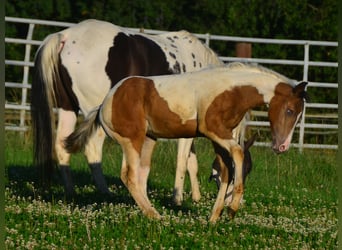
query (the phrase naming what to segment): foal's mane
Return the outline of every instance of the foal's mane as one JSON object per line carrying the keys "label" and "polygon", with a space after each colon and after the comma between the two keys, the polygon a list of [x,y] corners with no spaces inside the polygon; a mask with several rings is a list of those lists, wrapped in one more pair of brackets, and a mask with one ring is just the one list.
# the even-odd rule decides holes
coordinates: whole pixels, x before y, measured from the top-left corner
{"label": "foal's mane", "polygon": [[293,86],[295,85],[295,81],[291,79],[290,79],[283,75],[277,72],[263,66],[257,64],[245,63],[237,62],[233,62],[226,65],[224,67],[232,70],[245,70],[258,72],[267,74],[271,75],[280,80]]}

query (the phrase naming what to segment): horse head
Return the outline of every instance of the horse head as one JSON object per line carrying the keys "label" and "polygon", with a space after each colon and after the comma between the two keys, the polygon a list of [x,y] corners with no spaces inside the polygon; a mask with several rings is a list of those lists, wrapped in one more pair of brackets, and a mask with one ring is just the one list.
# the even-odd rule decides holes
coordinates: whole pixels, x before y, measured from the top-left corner
{"label": "horse head", "polygon": [[[246,141],[244,141],[244,151],[243,172],[243,180],[244,182],[247,176],[251,171],[252,169],[252,160],[251,155],[249,149],[253,144],[256,138],[256,134],[254,134],[251,138]],[[212,173],[210,177],[209,176],[209,181],[214,180],[215,180],[216,183],[218,188],[221,186],[219,158],[215,158],[214,162],[212,164]],[[230,172],[229,177],[229,184],[232,180],[234,175],[234,163],[232,158],[228,154],[226,159],[225,157],[224,161],[225,165],[229,168]]]}
{"label": "horse head", "polygon": [[305,89],[307,82],[302,82],[294,87],[284,83],[279,83],[275,90],[275,94],[271,100],[269,106],[269,117],[271,128],[273,142],[272,143],[272,149],[277,153],[282,153],[288,150],[290,145],[295,127],[301,116],[304,108],[304,100],[308,100],[307,91],[306,93]]}

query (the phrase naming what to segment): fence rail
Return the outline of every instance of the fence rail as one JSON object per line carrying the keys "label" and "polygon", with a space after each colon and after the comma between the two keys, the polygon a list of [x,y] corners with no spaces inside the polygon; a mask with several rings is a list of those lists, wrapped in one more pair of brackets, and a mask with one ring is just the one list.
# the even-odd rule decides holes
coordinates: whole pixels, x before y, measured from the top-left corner
{"label": "fence rail", "polygon": [[[338,86],[337,79],[337,70],[338,62],[310,61],[309,51],[311,47],[315,46],[324,47],[332,47],[337,50],[338,42],[322,41],[275,39],[253,38],[214,35],[210,34],[199,34],[195,33],[194,35],[203,40],[209,46],[212,41],[229,42],[245,42],[253,44],[275,44],[280,45],[303,46],[304,52],[304,57],[293,60],[281,59],[259,58],[244,58],[225,56],[219,56],[225,62],[235,61],[268,64],[273,65],[293,65],[302,67],[303,71],[303,80],[309,82],[307,88],[329,88],[337,91]],[[22,91],[20,101],[13,103],[6,100],[5,107],[6,112],[20,112],[19,122],[12,124],[5,124],[5,130],[22,131],[27,131],[30,127],[25,123],[30,107],[26,92],[32,87],[29,81],[29,69],[35,65],[32,60],[35,50],[32,52],[33,45],[37,47],[43,42],[39,40],[33,40],[33,35],[36,25],[43,26],[50,26],[64,28],[72,26],[73,23],[42,20],[12,17],[5,17],[5,23],[19,23],[28,25],[27,34],[26,38],[19,38],[5,37],[5,43],[21,45],[25,46],[25,51],[23,60],[19,60],[5,59],[5,66],[22,67],[23,70],[22,82],[12,82],[5,80],[5,88],[20,88]],[[310,129],[323,129],[326,131],[321,131],[322,134],[333,133],[337,133],[338,128],[337,115],[338,103],[306,103],[302,119],[298,126],[298,140],[291,145],[297,147],[301,150],[304,148],[316,148],[337,149],[337,139],[335,144],[322,144],[320,143],[312,144],[304,142],[304,137],[305,133],[320,133],[307,130]],[[308,75],[309,67],[323,67],[336,68],[336,82],[310,82]],[[264,127],[269,127],[269,122],[265,121],[249,120],[247,123],[249,127],[260,129]],[[315,112],[308,113],[306,109],[315,110],[329,109],[334,111],[332,115],[324,115],[324,112],[316,112],[321,115],[312,114]],[[317,117],[325,120],[329,119],[329,123],[309,122],[306,120]],[[143,29],[145,33],[154,34],[159,34],[167,31]],[[261,112],[252,112],[253,117],[263,117],[266,115]],[[263,142],[259,141],[254,144],[263,146],[271,144],[268,142]],[[137,32],[139,29],[130,28]]]}

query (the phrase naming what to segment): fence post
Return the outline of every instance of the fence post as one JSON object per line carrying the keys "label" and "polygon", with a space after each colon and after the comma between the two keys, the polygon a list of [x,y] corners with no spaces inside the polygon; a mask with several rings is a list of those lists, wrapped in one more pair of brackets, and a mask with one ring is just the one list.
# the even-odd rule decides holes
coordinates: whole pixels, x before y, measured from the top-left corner
{"label": "fence post", "polygon": [[[300,123],[299,136],[299,140],[298,145],[299,143],[299,152],[302,153],[304,145],[304,141],[305,125],[305,118],[306,108],[304,104],[301,122]],[[309,60],[309,43],[305,43],[304,48],[304,57],[303,76],[303,81],[308,81]]]}
{"label": "fence post", "polygon": [[[25,55],[24,60],[27,64],[28,63],[30,62],[31,46],[30,44],[26,44],[25,47]],[[24,84],[28,84],[29,70],[29,66],[25,65],[27,66],[24,66],[23,79],[22,83]],[[20,112],[20,128],[24,128],[25,126],[25,117],[26,113],[25,109],[22,109]],[[31,23],[30,22],[26,39],[28,40],[32,40],[33,32],[35,25]],[[27,88],[22,88],[22,95],[21,104],[22,106],[26,105],[27,99]],[[22,137],[24,134],[24,130],[20,133]]]}
{"label": "fence post", "polygon": [[236,53],[236,57],[245,58],[251,58],[252,56],[252,47],[251,43],[250,43],[241,42],[237,43],[235,47]]}

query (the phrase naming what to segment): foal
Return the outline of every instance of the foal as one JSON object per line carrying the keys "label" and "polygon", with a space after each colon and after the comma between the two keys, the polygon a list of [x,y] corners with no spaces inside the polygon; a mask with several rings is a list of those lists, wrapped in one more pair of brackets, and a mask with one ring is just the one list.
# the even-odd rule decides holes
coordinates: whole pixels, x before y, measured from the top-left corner
{"label": "foal", "polygon": [[[235,167],[232,200],[229,207],[229,217],[233,218],[239,207],[244,188],[242,169],[244,157],[242,148],[233,136],[233,129],[236,128],[248,110],[269,103],[269,110],[268,114],[273,141],[271,146],[276,153],[283,153],[289,149],[295,127],[302,113],[304,105],[306,81],[296,85],[293,81],[275,72],[263,67],[238,63],[180,75],[172,75],[149,77],[138,76],[125,78],[113,87],[107,95],[101,106],[91,112],[87,118],[65,141],[66,149],[70,152],[76,152],[80,150],[93,134],[97,127],[101,125],[110,137],[117,140],[123,151],[121,178],[138,205],[146,216],[154,218],[160,218],[160,214],[152,205],[147,195],[147,180],[149,172],[152,152],[157,138],[181,138],[205,136],[213,142],[215,151],[224,160],[227,156],[223,152],[228,151],[234,162]],[[220,169],[221,185],[211,214],[210,221],[215,223],[221,214],[229,181],[229,175],[228,168],[220,160]]]}

